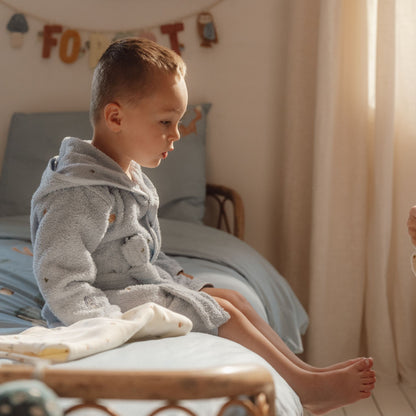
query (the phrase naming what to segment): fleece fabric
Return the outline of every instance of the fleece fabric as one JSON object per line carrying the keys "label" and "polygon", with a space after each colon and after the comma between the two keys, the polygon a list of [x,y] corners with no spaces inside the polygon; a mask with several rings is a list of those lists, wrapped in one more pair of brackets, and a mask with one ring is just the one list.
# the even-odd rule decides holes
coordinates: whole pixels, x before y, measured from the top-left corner
{"label": "fleece fabric", "polygon": [[[120,346],[127,342],[152,338],[171,337],[185,335],[192,329],[192,322],[184,316],[152,303],[148,303],[134,308],[125,313],[118,319],[103,317],[84,319],[66,327],[47,328],[39,326],[32,327],[18,334],[0,336],[0,351],[2,358],[21,359],[21,355],[27,355],[31,357],[35,357],[34,362],[39,363],[38,358],[58,363],[59,362],[71,361],[112,349]],[[31,358],[29,362],[33,362]]]}
{"label": "fleece fabric", "polygon": [[182,274],[180,265],[161,251],[161,236],[157,215],[159,200],[155,187],[136,162],[131,164],[132,181],[114,160],[94,147],[90,141],[69,137],[63,140],[58,156],[51,159],[42,177],[41,184],[33,196],[31,211],[31,230],[34,253],[34,273],[45,302],[42,313],[49,326],[70,325],[82,319],[101,317],[119,318],[126,311],[150,301],[187,317],[192,321],[194,331],[217,334],[217,328],[228,320],[229,316],[212,297],[199,290],[211,284],[196,277],[190,279]]}

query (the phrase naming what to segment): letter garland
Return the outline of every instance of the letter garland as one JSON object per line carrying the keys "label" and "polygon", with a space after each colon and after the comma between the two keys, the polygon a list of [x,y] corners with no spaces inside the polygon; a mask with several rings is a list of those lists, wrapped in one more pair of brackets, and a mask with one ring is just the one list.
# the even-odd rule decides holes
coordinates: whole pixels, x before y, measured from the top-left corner
{"label": "letter garland", "polygon": [[[156,41],[156,37],[152,30],[158,28],[162,34],[169,35],[170,47],[180,55],[185,46],[179,40],[179,32],[183,31],[185,27],[182,21],[196,16],[197,32],[201,42],[200,47],[212,47],[212,44],[219,42],[212,14],[208,12],[223,0],[216,0],[202,10],[174,19],[178,23],[154,25],[143,29],[138,28],[121,31],[110,31],[105,30],[95,31],[84,28],[65,28],[59,24],[52,24],[42,17],[19,10],[5,0],[0,0],[0,3],[15,11],[7,25],[7,30],[10,35],[10,43],[13,48],[21,48],[24,41],[24,35],[30,30],[26,17],[39,21],[44,22],[43,31],[39,34],[43,39],[41,56],[46,59],[50,58],[53,48],[58,48],[60,60],[66,64],[74,63],[88,49],[89,57],[88,61],[90,68],[95,68],[99,58],[111,41],[130,36],[144,37]],[[88,32],[88,41],[82,47],[82,40],[79,32]]]}

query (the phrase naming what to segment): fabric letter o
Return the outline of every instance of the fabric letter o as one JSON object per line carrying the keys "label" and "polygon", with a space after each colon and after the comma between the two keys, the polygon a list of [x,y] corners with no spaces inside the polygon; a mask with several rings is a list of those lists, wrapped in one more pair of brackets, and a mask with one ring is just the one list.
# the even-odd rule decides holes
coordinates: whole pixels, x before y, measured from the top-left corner
{"label": "fabric letter o", "polygon": [[[78,57],[81,45],[81,40],[80,36],[78,32],[74,30],[66,30],[63,34],[61,38],[60,46],[59,51],[60,58],[63,62],[68,63],[73,63]],[[72,38],[72,49],[69,54],[68,49],[69,43]]]}

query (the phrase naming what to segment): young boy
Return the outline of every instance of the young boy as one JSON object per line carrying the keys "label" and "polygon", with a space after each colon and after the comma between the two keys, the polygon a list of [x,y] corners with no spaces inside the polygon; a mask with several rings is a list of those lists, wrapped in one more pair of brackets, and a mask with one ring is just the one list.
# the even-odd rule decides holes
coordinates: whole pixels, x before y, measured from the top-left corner
{"label": "young boy", "polygon": [[67,325],[82,319],[101,316],[119,317],[122,312],[147,302],[153,302],[189,317],[193,323],[193,330],[215,334],[235,341],[256,352],[268,361],[286,380],[298,394],[304,406],[317,414],[369,396],[375,382],[371,359],[359,358],[324,369],[309,366],[293,354],[274,331],[257,314],[246,300],[237,292],[213,287],[210,283],[184,273],[178,263],[160,251],[161,239],[157,216],[158,196],[150,180],[142,173],[141,166],[155,168],[174,148],[174,144],[180,137],[178,127],[187,105],[188,97],[185,79],[186,67],[181,58],[173,52],[150,41],[132,38],[114,42],[102,56],[94,73],[90,114],[94,130],[92,142],[69,137],[63,140],[59,156],[51,160],[33,197],[31,218],[34,249],[34,272],[45,301],[43,315],[50,326]]}

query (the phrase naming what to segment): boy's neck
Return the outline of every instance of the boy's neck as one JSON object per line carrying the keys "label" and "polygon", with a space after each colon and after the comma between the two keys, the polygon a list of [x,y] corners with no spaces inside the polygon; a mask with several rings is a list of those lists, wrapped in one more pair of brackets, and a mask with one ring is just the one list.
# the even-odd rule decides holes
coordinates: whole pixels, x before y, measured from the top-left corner
{"label": "boy's neck", "polygon": [[108,137],[104,134],[100,134],[98,130],[94,129],[94,132],[91,144],[99,150],[104,153],[115,161],[121,168],[129,178],[131,180],[133,180],[132,175],[130,169],[131,160],[121,160],[117,151],[113,145],[116,141],[114,138]]}

